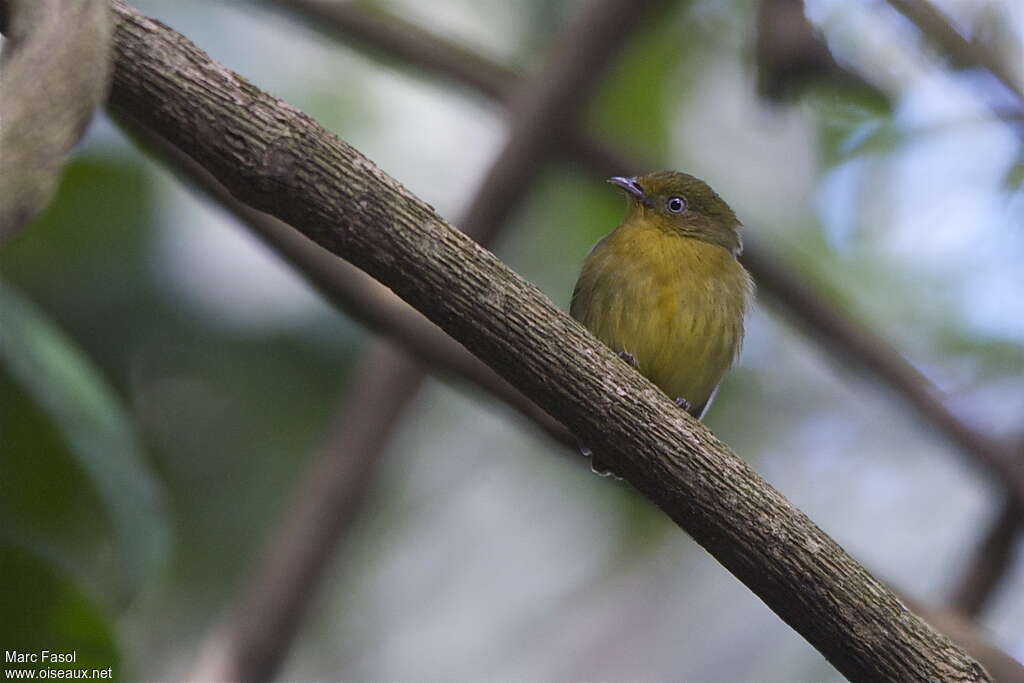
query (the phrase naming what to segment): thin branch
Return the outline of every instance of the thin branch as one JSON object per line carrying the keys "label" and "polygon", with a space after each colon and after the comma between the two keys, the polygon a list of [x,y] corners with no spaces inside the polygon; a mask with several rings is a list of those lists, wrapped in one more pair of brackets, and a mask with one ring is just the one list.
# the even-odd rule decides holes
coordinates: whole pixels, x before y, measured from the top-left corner
{"label": "thin branch", "polygon": [[[761,88],[768,96],[777,98],[796,82],[828,75],[838,68],[823,42],[818,39],[805,15],[804,0],[761,0],[758,27],[758,60]],[[999,584],[1012,567],[1015,547],[1024,528],[1024,508],[1012,494],[1006,500],[973,554],[962,578],[950,597],[949,610],[974,619],[982,613]],[[1014,457],[1002,444],[996,444],[958,420],[949,420],[951,414],[937,394],[918,373],[907,374],[899,357],[882,373],[894,380],[891,384],[904,396],[911,395],[914,404],[963,449],[988,460],[993,453],[1000,459]],[[916,0],[895,0],[892,4],[939,44],[944,45],[959,67],[986,67],[1011,90],[1021,95],[1020,89],[998,58],[978,45],[967,42],[934,7]],[[993,104],[995,115],[1011,123],[1019,124],[1024,113],[1024,107],[1009,112]],[[939,621],[927,619],[935,625],[955,623],[955,617],[944,617]],[[989,660],[984,662],[997,679],[1004,679]],[[839,71],[839,81],[846,80],[846,71]],[[857,338],[855,330],[841,338]]]}
{"label": "thin branch", "polygon": [[841,361],[847,359],[855,362],[881,381],[917,410],[922,417],[964,453],[983,465],[1004,484],[1016,499],[1024,501],[1024,462],[1015,457],[1009,445],[989,437],[964,421],[948,407],[941,392],[887,343],[868,328],[848,317],[837,314],[834,306],[819,297],[812,287],[794,280],[781,265],[765,257],[763,251],[747,249],[742,260],[752,272],[756,271],[759,288],[769,294],[795,324]]}
{"label": "thin branch", "polygon": [[661,508],[846,675],[853,680],[991,680],[980,665],[906,609],[897,598],[710,433],[499,260],[453,228],[355,150],[299,112],[268,95],[209,58],[186,39],[114,0],[117,16],[112,107],[127,112],[207,167],[240,199],[274,215],[375,277],[435,322],[588,443],[596,444],[620,473]]}
{"label": "thin branch", "polygon": [[981,662],[994,680],[1000,683],[1024,683],[1024,666],[1016,659],[993,645],[987,638],[985,633],[969,619],[957,612],[937,610],[927,607],[901,594],[902,601],[914,611]]}
{"label": "thin branch", "polygon": [[[352,317],[369,327],[405,343],[403,348],[435,371],[478,386],[523,414],[541,430],[575,453],[575,441],[563,427],[428,321],[358,270],[322,249],[273,217],[245,206],[233,198],[211,175],[172,146],[151,139],[150,144],[158,144],[160,156],[173,167],[180,167],[185,178],[197,183],[278,251],[329,300]],[[1015,518],[1004,511],[996,520],[986,542],[981,544],[951,604],[973,616],[1008,566],[1006,523]],[[453,66],[444,66],[444,60],[435,60],[445,70],[460,71],[460,60],[467,59],[476,67],[466,70],[482,82],[493,83],[494,69],[479,70],[478,60],[463,50],[438,48],[433,43],[446,44],[413,25],[401,25],[401,36],[415,36],[411,44],[424,46],[400,55],[415,59],[421,58],[420,48],[431,54],[450,54]],[[374,11],[371,22],[364,20],[364,9],[353,10],[351,4],[329,3],[328,8],[342,8],[356,25],[371,27],[374,35],[386,42],[395,26],[386,16]],[[625,164],[618,158],[609,158],[605,147],[598,146],[586,154],[587,162],[612,172],[621,165],[639,168],[639,164]],[[509,71],[500,78],[501,87],[512,78]],[[304,6],[325,6],[319,2],[297,2]],[[490,88],[491,95],[500,95],[500,88]]]}
{"label": "thin branch", "polygon": [[403,345],[403,349],[434,373],[480,389],[511,408],[555,442],[576,449],[576,441],[563,426],[426,318],[373,279],[347,262],[330,253],[295,230],[272,216],[241,203],[202,166],[133,119],[112,113],[122,129],[142,147],[152,152],[187,185],[194,185],[239,220],[289,263],[330,303],[361,324]]}
{"label": "thin branch", "polygon": [[[559,450],[581,466],[587,463],[579,454],[575,440],[561,425],[421,315],[353,266],[320,248],[287,225],[234,199],[205,169],[171,145],[132,122],[120,120],[134,139],[145,147],[155,149],[160,158],[187,183],[195,185],[265,240],[323,295],[338,308],[370,328],[388,336],[433,372],[439,372],[475,386],[511,407],[564,448]],[[977,658],[997,680],[1014,680],[1006,671],[1024,675],[1016,661],[987,642],[968,621],[956,617],[954,605],[942,612],[912,603],[901,594],[901,600]],[[271,587],[249,590],[256,597],[265,589],[278,596],[302,587],[298,570],[315,571],[316,561],[294,563],[294,580],[286,582],[272,557],[313,557],[312,549],[307,542],[299,553],[282,543],[269,543],[266,564],[259,573]],[[229,643],[234,636],[233,621],[222,625],[208,638],[192,679],[203,680],[218,677],[213,674],[228,670]],[[248,613],[274,613],[259,606],[242,608]],[[375,404],[377,400],[371,395],[350,405]],[[292,519],[285,528],[303,529],[301,522]],[[282,598],[278,609],[283,611],[290,601]],[[306,600],[310,592],[299,592],[297,600]],[[308,491],[312,486],[299,484],[296,491]],[[299,534],[307,539],[318,530]],[[988,561],[988,552],[974,563]],[[988,573],[988,584],[998,578]],[[355,453],[366,450],[348,445]],[[331,503],[336,506],[344,502],[335,498]],[[318,575],[305,574],[313,582]],[[325,453],[324,460],[331,459],[332,453]],[[310,479],[321,478],[319,472]]]}
{"label": "thin branch", "polygon": [[[390,435],[426,376],[422,367],[401,361],[397,352],[387,345],[376,348],[370,356],[377,359],[349,393],[351,403],[364,413],[358,420],[348,419],[329,437],[326,457],[314,463],[309,475],[297,490],[298,505],[288,513],[283,533],[272,539],[265,564],[247,593],[237,616],[217,632],[205,651],[200,668],[197,679],[262,681],[272,679],[285,657],[316,584],[357,507],[349,500],[362,494]],[[569,27],[551,62],[536,78],[523,84],[510,100],[514,115],[508,140],[484,179],[461,223],[464,233],[486,245],[493,242],[508,215],[525,194],[561,132],[571,126],[592,95],[606,67],[644,15],[659,3],[628,0],[593,0],[578,22]]]}
{"label": "thin branch", "polygon": [[803,0],[761,0],[758,9],[756,51],[759,90],[765,98],[779,101],[812,82],[825,82],[842,87],[852,87],[878,94],[878,90],[857,74],[839,65],[824,42],[815,32],[805,13]]}
{"label": "thin branch", "polygon": [[392,434],[391,428],[415,398],[425,376],[419,364],[389,344],[380,342],[362,363],[356,379],[360,392],[349,392],[342,420],[335,433],[344,435],[344,442],[333,441],[298,483],[292,505],[283,513],[281,526],[275,530],[263,556],[253,565],[259,569],[235,613],[210,636],[189,681],[272,681],[290,649],[290,645],[348,526],[360,507],[380,453]]}
{"label": "thin branch", "polygon": [[981,68],[987,70],[1008,90],[1015,95],[1020,109],[1024,110],[1024,87],[1014,76],[999,57],[983,46],[969,41],[958,31],[943,13],[926,0],[888,0],[889,4],[907,18],[928,38],[935,42],[952,60],[955,65],[961,68]]}
{"label": "thin branch", "polygon": [[[851,362],[906,401],[926,423],[933,426],[975,464],[980,464],[1000,486],[1005,486],[1019,503],[1024,505],[1024,463],[1013,457],[1013,450],[974,428],[949,408],[942,393],[884,339],[837,308],[836,304],[821,297],[815,289],[750,239],[742,260],[757,282],[759,292],[768,295],[769,302],[792,320],[818,347],[845,365]],[[341,35],[373,48],[411,61],[415,65],[457,80],[501,101],[508,101],[501,91],[478,87],[478,82],[506,83],[506,89],[515,87],[519,79],[511,77],[511,70],[478,55],[470,57],[471,69],[461,62],[466,51],[421,29],[412,29],[401,19],[378,8],[369,13],[361,4],[328,2],[324,0],[274,0],[275,4],[315,13],[311,25],[319,30]],[[650,171],[654,166],[631,157],[586,134],[579,125],[563,139],[565,152],[602,176],[637,175]],[[406,34],[415,34],[416,40],[409,41]],[[472,79],[464,76],[469,70],[475,74]]]}
{"label": "thin branch", "polygon": [[1024,510],[1010,500],[1005,502],[991,523],[989,529],[978,544],[960,581],[949,600],[950,609],[969,617],[976,617],[983,612],[999,584],[1012,566],[1016,548],[1024,531]]}
{"label": "thin branch", "polygon": [[2,8],[0,23],[7,37],[0,60],[3,95],[0,99],[0,243],[10,239],[47,205],[58,180],[66,156],[79,139],[94,111],[106,98],[110,70],[111,16],[107,0],[10,0]]}
{"label": "thin branch", "polygon": [[[1008,548],[1015,543],[1014,535],[1022,529],[1018,511],[1022,509],[1019,482],[1024,476],[1024,457],[1020,457],[1017,450],[974,429],[950,410],[935,387],[891,348],[869,330],[837,315],[809,291],[792,289],[786,303],[793,323],[830,342],[829,351],[840,356],[845,355],[860,362],[905,400],[916,408],[920,415],[950,441],[995,473],[1004,472],[1007,499],[996,523],[979,549],[951,599],[951,608],[970,616],[976,616],[1012,564],[1013,557]],[[777,267],[766,261],[757,268],[760,278],[775,276]],[[760,258],[756,252],[748,251],[744,258],[750,268],[752,259]],[[1018,523],[1007,527],[1016,514]]]}
{"label": "thin branch", "polygon": [[376,6],[359,2],[339,2],[335,0],[270,0],[268,4],[288,9],[315,30],[323,31],[325,27],[343,27],[346,32],[357,36],[371,46],[381,46],[378,54],[402,61],[415,63],[419,67],[453,79],[495,99],[506,99],[513,90],[509,86],[520,78],[516,71],[499,65],[454,42],[439,40],[430,32],[397,14]]}

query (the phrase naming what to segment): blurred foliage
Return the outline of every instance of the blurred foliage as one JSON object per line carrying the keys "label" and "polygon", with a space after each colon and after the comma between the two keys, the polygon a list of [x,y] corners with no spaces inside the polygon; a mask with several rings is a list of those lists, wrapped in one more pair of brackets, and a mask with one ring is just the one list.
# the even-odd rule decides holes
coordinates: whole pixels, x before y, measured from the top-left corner
{"label": "blurred foliage", "polygon": [[53,664],[42,662],[15,667],[5,663],[4,668],[8,671],[15,668],[36,669],[112,669],[116,680],[120,671],[120,664],[109,618],[76,587],[73,581],[57,572],[52,564],[15,546],[0,541],[0,574],[3,578],[3,585],[0,589],[0,639],[6,652],[12,651],[39,654],[45,651],[63,654],[74,652],[74,664]]}
{"label": "blurred foliage", "polygon": [[[6,494],[0,500],[5,536],[65,569],[114,613],[127,607],[117,576],[152,584],[144,597],[151,609],[157,587],[179,585],[188,595],[207,597],[184,605],[208,615],[225,603],[224,576],[238,573],[301,464],[310,455],[342,385],[352,334],[338,334],[337,322],[314,326],[300,337],[282,330],[253,335],[238,332],[183,306],[154,267],[160,243],[152,175],[144,158],[107,148],[69,163],[58,198],[32,228],[0,253],[0,271],[9,283],[31,293],[45,311],[32,313],[10,288],[4,290],[3,310],[0,430],[5,454],[0,464]],[[162,515],[152,507],[153,485],[138,467],[152,457],[173,512],[175,543],[167,580],[152,574],[166,533]],[[159,639],[171,619],[148,624],[145,638]],[[45,315],[69,333],[84,355],[54,330]],[[128,433],[139,430],[147,455],[143,456]],[[173,615],[179,602],[171,591],[163,608]],[[113,395],[102,386],[98,371],[113,385]],[[104,521],[109,516],[116,520],[114,538]],[[117,537],[120,559],[109,551]],[[63,642],[55,631],[50,649]],[[107,612],[96,616],[112,628]]]}
{"label": "blurred foliage", "polygon": [[[180,185],[101,122],[66,171],[55,203],[17,241],[0,249],[0,487],[0,572],[8,588],[0,605],[0,642],[38,649],[74,647],[99,668],[113,665],[124,678],[183,679],[203,639],[251,575],[264,537],[292,500],[295,483],[345,404],[349,371],[367,336],[307,293],[242,227]],[[951,106],[956,84],[889,33],[891,17],[845,3],[811,2],[815,19],[842,48],[844,67],[893,72],[881,80],[890,99],[815,82],[790,107],[757,102],[750,53],[755,3],[696,0],[666,11],[618,59],[589,113],[587,127],[635,156],[710,178],[743,218],[751,239],[792,267],[840,309],[868,322],[960,399],[963,412],[1000,435],[1018,428],[1024,386],[1019,269],[1020,165],[991,151],[1011,147],[985,113]],[[431,384],[398,434],[290,661],[285,678],[839,680],[826,663],[631,488],[590,475],[581,456],[560,456],[499,405]],[[998,496],[893,398],[879,396],[773,313],[764,296],[750,320],[746,351],[721,391],[707,424],[831,534],[880,573],[926,599],[941,599]],[[372,55],[322,39],[301,25],[244,3],[140,1],[139,7],[181,31],[257,84],[308,110],[413,190],[454,216],[503,138],[503,113],[447,81]],[[548,163],[498,246],[499,255],[565,307],[583,254],[621,217],[622,199],[589,170],[561,160]],[[379,4],[530,73],[551,53],[552,39],[583,3],[394,0]],[[985,624],[1003,646],[1024,653],[1019,569]],[[173,543],[162,564],[152,565],[166,523]],[[1009,21],[996,42],[1019,45],[1019,23]],[[959,200],[971,197],[980,208],[958,215]],[[282,283],[280,296],[266,297],[266,282]]]}
{"label": "blurred foliage", "polygon": [[[56,330],[14,291],[0,282],[0,310],[4,310],[4,324],[0,331],[0,361],[41,408],[46,411],[101,499],[114,529],[122,559],[125,586],[121,593],[129,595],[160,566],[167,548],[169,532],[161,503],[159,485],[147,468],[126,415],[96,372],[78,353],[73,344]],[[15,518],[32,505],[29,500],[8,500],[10,517]],[[23,492],[34,490],[28,487],[14,489]]]}

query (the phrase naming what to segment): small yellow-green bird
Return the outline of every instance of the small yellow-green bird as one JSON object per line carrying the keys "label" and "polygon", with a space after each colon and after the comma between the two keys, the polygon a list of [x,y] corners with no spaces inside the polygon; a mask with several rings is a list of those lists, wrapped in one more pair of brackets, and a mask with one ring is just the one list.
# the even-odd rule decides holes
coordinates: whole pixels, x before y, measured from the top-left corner
{"label": "small yellow-green bird", "polygon": [[[626,192],[628,204],[625,217],[616,229],[597,242],[587,256],[572,296],[570,314],[697,419],[703,417],[722,379],[739,353],[744,331],[744,318],[753,297],[753,280],[737,259],[742,250],[741,223],[727,204],[703,181],[684,173],[663,171],[633,178],[613,177],[608,181]],[[604,474],[604,467],[592,460],[594,470]]]}

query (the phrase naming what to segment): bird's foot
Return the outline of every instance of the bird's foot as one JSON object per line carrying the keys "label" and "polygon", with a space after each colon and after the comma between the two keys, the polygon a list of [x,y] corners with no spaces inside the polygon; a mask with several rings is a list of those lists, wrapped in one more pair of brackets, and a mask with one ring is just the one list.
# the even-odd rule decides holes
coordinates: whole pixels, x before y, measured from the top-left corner
{"label": "bird's foot", "polygon": [[692,406],[686,398],[682,397],[677,397],[674,401],[677,406],[687,412],[692,414]]}
{"label": "bird's foot", "polygon": [[635,356],[625,351],[620,351],[618,354],[620,358],[633,368],[636,369],[637,367],[637,362]]}

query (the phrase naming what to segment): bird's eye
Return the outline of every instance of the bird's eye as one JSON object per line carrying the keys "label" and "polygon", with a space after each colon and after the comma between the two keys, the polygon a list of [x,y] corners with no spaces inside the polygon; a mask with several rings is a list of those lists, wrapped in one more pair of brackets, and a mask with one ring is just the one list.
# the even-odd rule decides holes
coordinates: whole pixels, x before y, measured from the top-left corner
{"label": "bird's eye", "polygon": [[686,203],[684,199],[680,197],[674,196],[668,199],[665,205],[667,210],[671,213],[678,214],[683,212],[686,207]]}

